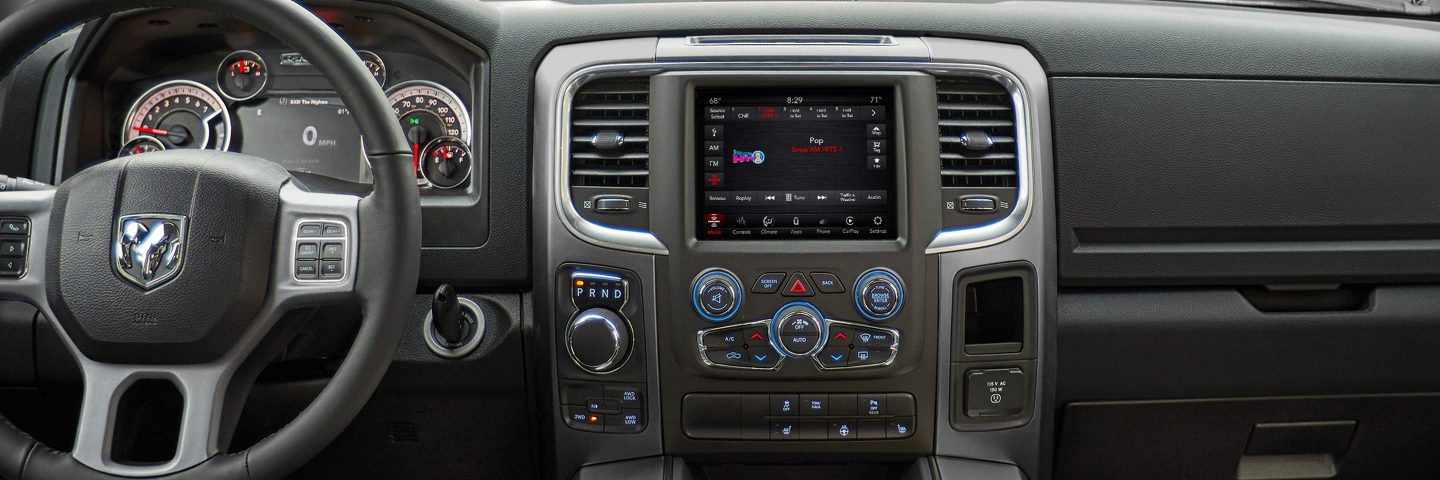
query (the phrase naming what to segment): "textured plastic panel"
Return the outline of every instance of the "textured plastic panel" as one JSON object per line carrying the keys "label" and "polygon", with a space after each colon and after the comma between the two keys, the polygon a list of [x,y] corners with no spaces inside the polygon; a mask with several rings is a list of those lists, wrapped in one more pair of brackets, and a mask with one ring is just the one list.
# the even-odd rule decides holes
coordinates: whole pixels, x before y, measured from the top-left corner
{"label": "textured plastic panel", "polygon": [[1440,86],[1411,84],[1120,78],[1052,78],[1060,234],[1061,285],[1318,283],[1395,281],[1440,278],[1440,210],[1420,207],[1440,201],[1433,179],[1440,175],[1440,163],[1433,162],[1440,140],[1432,131],[1440,121]]}

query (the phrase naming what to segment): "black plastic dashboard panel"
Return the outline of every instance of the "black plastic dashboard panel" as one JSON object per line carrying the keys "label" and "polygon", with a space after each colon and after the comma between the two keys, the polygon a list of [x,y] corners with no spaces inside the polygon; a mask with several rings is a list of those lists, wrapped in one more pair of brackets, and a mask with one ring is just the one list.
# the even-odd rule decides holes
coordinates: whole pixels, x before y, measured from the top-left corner
{"label": "black plastic dashboard panel", "polygon": [[1440,85],[1420,84],[1066,77],[1053,79],[1062,285],[1271,284],[1414,281],[1440,279],[1440,211],[1426,207],[1440,200],[1434,181],[1440,174],[1433,152],[1440,150],[1440,137],[1432,133],[1440,118]]}

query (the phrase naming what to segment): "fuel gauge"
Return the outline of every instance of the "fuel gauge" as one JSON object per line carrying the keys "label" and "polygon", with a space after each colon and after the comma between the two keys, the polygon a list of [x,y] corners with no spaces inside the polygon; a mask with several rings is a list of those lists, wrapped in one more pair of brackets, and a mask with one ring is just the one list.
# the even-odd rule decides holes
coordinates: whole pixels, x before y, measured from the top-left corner
{"label": "fuel gauge", "polygon": [[421,172],[425,179],[434,187],[442,189],[447,189],[459,186],[469,178],[472,170],[471,155],[468,145],[456,137],[440,137],[431,141],[425,148],[421,168]]}
{"label": "fuel gauge", "polygon": [[217,74],[216,84],[221,94],[230,100],[243,101],[253,98],[264,90],[268,83],[269,71],[263,59],[254,51],[242,50],[231,53],[221,64]]}
{"label": "fuel gauge", "polygon": [[357,50],[356,52],[360,57],[363,63],[380,86],[384,86],[387,79],[387,72],[386,67],[382,59],[376,53],[366,50]]}

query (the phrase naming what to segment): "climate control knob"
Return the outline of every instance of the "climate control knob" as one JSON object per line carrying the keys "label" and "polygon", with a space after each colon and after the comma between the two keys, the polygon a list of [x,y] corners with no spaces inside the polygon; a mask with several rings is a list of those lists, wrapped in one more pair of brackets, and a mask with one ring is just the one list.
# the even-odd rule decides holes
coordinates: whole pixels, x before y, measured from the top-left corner
{"label": "climate control knob", "polygon": [[620,368],[625,362],[631,349],[633,335],[629,324],[612,310],[597,307],[580,312],[571,319],[566,330],[565,339],[567,350],[571,358],[578,367],[593,373],[606,373]]}
{"label": "climate control knob", "polygon": [[824,341],[826,333],[825,317],[816,307],[806,302],[793,302],[782,307],[773,317],[771,323],[772,332],[771,336],[783,353],[791,357],[801,357],[810,356],[819,351]]}
{"label": "climate control knob", "polygon": [[903,308],[904,294],[904,288],[902,283],[896,275],[888,269],[874,268],[861,275],[857,281],[854,295],[857,309],[866,318],[873,321],[885,321],[895,316]]}
{"label": "climate control knob", "polygon": [[713,322],[723,322],[733,317],[743,300],[738,279],[728,271],[721,269],[713,269],[702,273],[694,281],[692,289],[692,298],[697,313],[704,318]]}

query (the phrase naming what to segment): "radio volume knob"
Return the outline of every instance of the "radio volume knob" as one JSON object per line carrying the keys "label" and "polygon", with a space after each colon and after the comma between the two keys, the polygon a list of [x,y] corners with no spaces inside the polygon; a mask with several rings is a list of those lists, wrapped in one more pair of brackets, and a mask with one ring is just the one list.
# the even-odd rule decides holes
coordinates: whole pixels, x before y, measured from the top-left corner
{"label": "radio volume knob", "polygon": [[722,322],[728,320],[734,316],[743,300],[738,279],[728,271],[721,269],[713,269],[700,274],[694,282],[692,289],[692,299],[697,313],[707,320],[714,322]]}
{"label": "radio volume knob", "polygon": [[606,373],[620,368],[625,362],[631,349],[633,335],[628,323],[612,310],[597,307],[579,312],[569,322],[565,335],[566,347],[571,358],[577,366],[592,373]]}

